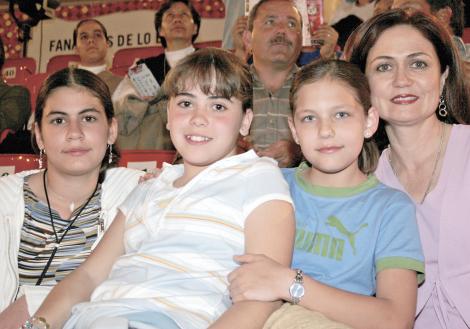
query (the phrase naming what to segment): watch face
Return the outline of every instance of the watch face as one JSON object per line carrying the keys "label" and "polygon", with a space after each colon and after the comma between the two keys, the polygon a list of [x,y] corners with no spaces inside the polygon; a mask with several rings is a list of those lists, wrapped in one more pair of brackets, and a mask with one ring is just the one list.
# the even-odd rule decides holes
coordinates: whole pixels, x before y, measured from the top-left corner
{"label": "watch face", "polygon": [[290,287],[289,291],[292,298],[299,298],[303,297],[305,292],[303,284],[295,282]]}

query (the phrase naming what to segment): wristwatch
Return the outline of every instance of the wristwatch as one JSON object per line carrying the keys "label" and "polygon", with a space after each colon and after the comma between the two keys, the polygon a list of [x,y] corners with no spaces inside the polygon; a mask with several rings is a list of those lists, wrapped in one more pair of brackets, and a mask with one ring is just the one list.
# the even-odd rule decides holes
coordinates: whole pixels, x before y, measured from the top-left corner
{"label": "wristwatch", "polygon": [[40,317],[34,317],[34,316],[25,321],[27,322],[25,322],[22,326],[21,329],[50,329],[50,326],[45,319],[46,318]]}
{"label": "wristwatch", "polygon": [[290,297],[291,295],[291,301],[293,305],[298,304],[305,293],[305,291],[303,283],[303,271],[299,269],[295,269],[296,273],[295,279],[289,289]]}

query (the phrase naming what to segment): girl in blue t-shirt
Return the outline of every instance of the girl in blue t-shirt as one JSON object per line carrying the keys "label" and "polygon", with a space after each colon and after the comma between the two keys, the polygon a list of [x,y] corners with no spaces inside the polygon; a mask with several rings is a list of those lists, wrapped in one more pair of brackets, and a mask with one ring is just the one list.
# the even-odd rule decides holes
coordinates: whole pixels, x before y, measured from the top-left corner
{"label": "girl in blue t-shirt", "polygon": [[290,103],[294,113],[289,123],[295,142],[300,145],[306,161],[297,168],[286,169],[284,175],[289,184],[296,211],[296,237],[292,270],[263,255],[246,254],[234,258],[242,265],[229,275],[231,298],[236,303],[247,300],[281,300],[290,301],[269,318],[264,328],[298,328],[295,326],[322,328],[410,328],[413,323],[418,283],[423,279],[423,259],[413,204],[405,194],[381,184],[373,175],[378,159],[378,150],[372,138],[379,121],[377,110],[371,106],[369,88],[366,77],[354,64],[334,60],[306,65],[296,75],[290,93]]}

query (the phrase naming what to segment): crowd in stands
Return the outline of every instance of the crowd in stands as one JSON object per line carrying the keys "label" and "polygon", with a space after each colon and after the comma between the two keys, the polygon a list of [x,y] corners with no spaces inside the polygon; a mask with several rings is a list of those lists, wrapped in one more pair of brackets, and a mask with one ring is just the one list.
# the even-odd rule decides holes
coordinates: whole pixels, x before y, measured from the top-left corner
{"label": "crowd in stands", "polygon": [[[125,66],[108,64],[108,30],[97,18],[80,20],[73,31],[75,54],[47,73],[31,74],[22,86],[0,82],[0,153],[37,153],[38,168],[0,177],[0,267],[4,283],[0,291],[0,328],[167,328],[365,328],[470,329],[470,268],[467,260],[470,202],[470,46],[464,42],[464,2],[460,0],[340,0],[331,18],[310,32],[311,46],[302,45],[302,16],[292,0],[259,0],[245,16],[245,1],[224,0],[227,15],[220,47],[206,47],[197,43],[202,18],[189,0],[166,0],[155,13],[154,26],[160,45],[126,53]],[[120,166],[121,150],[155,150],[178,154],[177,160],[153,174]],[[0,70],[6,61],[0,39]],[[152,88],[143,85],[139,73]],[[140,51],[151,56],[135,56]]]}

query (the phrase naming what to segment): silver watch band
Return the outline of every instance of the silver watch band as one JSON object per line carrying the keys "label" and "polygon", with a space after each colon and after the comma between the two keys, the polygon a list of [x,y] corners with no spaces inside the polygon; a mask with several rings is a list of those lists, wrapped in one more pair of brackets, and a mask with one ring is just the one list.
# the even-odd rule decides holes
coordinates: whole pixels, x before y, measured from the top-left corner
{"label": "silver watch band", "polygon": [[295,269],[296,271],[296,275],[294,281],[291,286],[290,285],[289,291],[291,298],[291,303],[295,305],[299,303],[305,292],[303,284],[303,271],[299,269]]}

